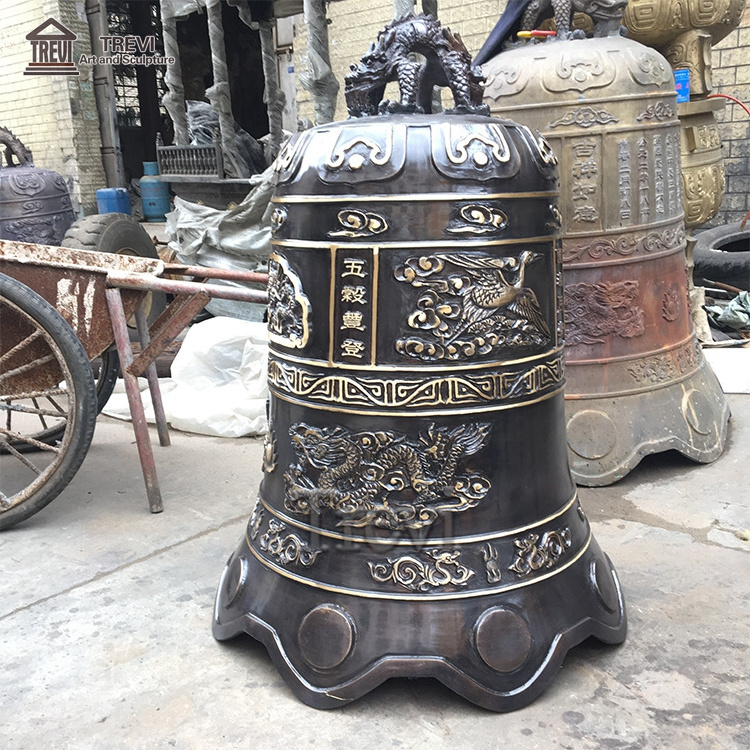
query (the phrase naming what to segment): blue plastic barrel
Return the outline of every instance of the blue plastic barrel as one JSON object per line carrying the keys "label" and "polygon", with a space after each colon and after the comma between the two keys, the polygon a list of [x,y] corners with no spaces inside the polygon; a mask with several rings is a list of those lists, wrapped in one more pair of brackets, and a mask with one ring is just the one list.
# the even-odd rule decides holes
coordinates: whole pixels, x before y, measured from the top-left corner
{"label": "blue plastic barrel", "polygon": [[690,101],[690,73],[688,69],[677,69],[674,71],[676,94],[677,92],[677,102],[680,103]]}
{"label": "blue plastic barrel", "polygon": [[159,177],[157,162],[143,162],[143,168],[144,174],[140,181],[141,195],[144,216],[147,221],[162,222],[166,220],[165,215],[170,209],[170,197],[168,184]]}
{"label": "blue plastic barrel", "polygon": [[130,215],[131,213],[130,201],[128,192],[125,188],[117,187],[115,188],[104,188],[96,191],[96,195],[98,210],[99,214],[114,213],[124,213]]}

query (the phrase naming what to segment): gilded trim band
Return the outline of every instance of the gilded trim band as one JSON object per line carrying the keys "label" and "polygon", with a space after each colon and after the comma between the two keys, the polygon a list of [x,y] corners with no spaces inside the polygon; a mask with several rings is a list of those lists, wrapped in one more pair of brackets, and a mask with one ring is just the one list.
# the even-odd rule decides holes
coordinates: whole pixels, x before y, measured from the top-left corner
{"label": "gilded trim band", "polygon": [[562,354],[556,353],[541,362],[511,369],[477,373],[427,375],[419,378],[406,378],[403,373],[371,375],[351,375],[335,371],[323,372],[308,366],[283,362],[272,356],[269,360],[268,379],[269,386],[276,395],[288,395],[297,402],[321,405],[336,405],[342,411],[353,411],[358,408],[369,407],[386,410],[423,409],[470,409],[478,406],[509,405],[522,405],[533,399],[557,392],[564,385],[564,370]]}
{"label": "gilded trim band", "polygon": [[[414,546],[416,541],[425,543],[421,537],[397,538],[392,537],[382,538],[373,535],[369,536],[358,535],[354,533],[345,533],[323,529],[295,519],[290,516],[275,509],[259,493],[258,500],[261,506],[272,516],[279,519],[289,526],[310,532],[322,537],[354,543],[373,545],[381,545],[386,547],[397,546]],[[466,545],[493,541],[519,535],[547,524],[565,515],[578,501],[578,496],[576,491],[571,499],[559,510],[531,524],[512,528],[498,532],[468,536],[444,538],[430,538],[429,545]],[[410,533],[407,529],[405,533]]]}
{"label": "gilded trim band", "polygon": [[546,572],[535,577],[502,585],[483,588],[472,588],[456,592],[424,593],[401,593],[349,588],[320,582],[287,570],[260,555],[253,545],[249,545],[250,552],[258,559],[261,564],[282,576],[309,587],[330,592],[362,598],[393,600],[426,601],[463,599],[485,596],[490,596],[533,585],[558,575],[577,562],[587,552],[592,540],[592,534],[589,529],[586,540],[578,551],[564,563]]}
{"label": "gilded trim band", "polygon": [[377,203],[382,202],[395,202],[399,203],[420,202],[484,201],[500,199],[506,200],[551,197],[559,197],[559,191],[537,191],[529,192],[487,193],[461,192],[404,194],[338,195],[276,195],[270,201],[275,204],[296,204],[312,203],[319,204],[324,203],[335,204],[353,202]]}

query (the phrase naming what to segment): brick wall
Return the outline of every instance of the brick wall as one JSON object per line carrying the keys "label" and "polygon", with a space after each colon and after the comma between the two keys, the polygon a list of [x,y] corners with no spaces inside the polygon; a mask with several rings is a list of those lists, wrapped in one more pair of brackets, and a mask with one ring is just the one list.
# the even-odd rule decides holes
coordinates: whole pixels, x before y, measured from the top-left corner
{"label": "brick wall", "polygon": [[[744,217],[750,206],[750,115],[739,105],[729,102],[719,117],[719,128],[727,171],[726,192],[719,215],[708,224],[715,225],[739,221]],[[715,92],[730,95],[742,101],[750,108],[750,4],[744,12],[740,27],[732,32],[712,50],[713,79]]]}
{"label": "brick wall", "polygon": [[27,0],[23,2],[8,3],[3,9],[3,20],[0,29],[0,47],[2,51],[2,68],[0,74],[0,124],[10,128],[32,151],[35,165],[56,171],[65,177],[75,209],[79,215],[96,212],[95,190],[106,185],[101,160],[101,144],[91,71],[88,66],[79,66],[81,76],[27,76],[22,73],[31,59],[31,46],[25,36],[51,16],[78,34],[73,53],[75,63],[83,53],[90,54],[89,33],[83,3],[66,0]]}
{"label": "brick wall", "polygon": [[52,1],[41,3],[16,3],[4,8],[2,24],[0,28],[0,45],[3,51],[0,78],[0,123],[9,128],[32,150],[35,162],[40,166],[49,167],[60,171],[65,146],[56,142],[56,131],[65,127],[68,121],[57,123],[58,113],[55,108],[57,93],[55,89],[56,78],[49,76],[24,76],[23,72],[31,57],[31,46],[24,36],[54,12]]}
{"label": "brick wall", "polygon": [[[328,4],[329,38],[333,70],[341,86],[337,102],[336,119],[344,119],[346,115],[343,92],[343,81],[350,64],[359,60],[378,33],[393,17],[393,0],[345,0]],[[750,117],[739,105],[729,104],[720,117],[720,128],[727,169],[727,183],[726,196],[719,215],[710,224],[740,221],[750,206]],[[750,108],[750,3],[744,13],[741,25],[713,49],[713,79],[716,93],[728,94],[743,100]],[[441,22],[460,34],[469,51],[476,54],[505,7],[506,0],[438,0],[439,15]],[[300,18],[295,45],[296,73],[307,68],[306,49],[306,28]],[[311,96],[298,85],[299,118],[314,119]],[[396,89],[390,88],[386,94],[392,98]]]}

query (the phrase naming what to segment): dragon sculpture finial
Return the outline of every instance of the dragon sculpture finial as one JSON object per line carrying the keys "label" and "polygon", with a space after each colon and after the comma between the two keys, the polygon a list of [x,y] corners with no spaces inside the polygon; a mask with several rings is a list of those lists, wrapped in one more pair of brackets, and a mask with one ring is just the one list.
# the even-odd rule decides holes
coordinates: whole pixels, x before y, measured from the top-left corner
{"label": "dragon sculpture finial", "polygon": [[[489,108],[481,102],[484,78],[479,68],[471,65],[471,57],[458,34],[454,34],[430,15],[413,14],[394,21],[384,28],[358,64],[353,64],[345,79],[345,95],[349,116],[355,117],[398,112],[419,113],[432,112],[432,92],[434,86],[448,86],[454,95],[455,109],[448,112],[489,115]],[[397,81],[400,89],[400,102],[382,101],[386,86],[390,81]],[[417,53],[424,57],[424,62],[417,62],[412,53]]]}
{"label": "dragon sculpture finial", "polygon": [[20,139],[13,134],[8,128],[0,125],[0,146],[5,146],[5,155],[8,168],[14,165],[11,157],[15,156],[18,161],[20,166],[33,166],[32,153],[23,143]]}

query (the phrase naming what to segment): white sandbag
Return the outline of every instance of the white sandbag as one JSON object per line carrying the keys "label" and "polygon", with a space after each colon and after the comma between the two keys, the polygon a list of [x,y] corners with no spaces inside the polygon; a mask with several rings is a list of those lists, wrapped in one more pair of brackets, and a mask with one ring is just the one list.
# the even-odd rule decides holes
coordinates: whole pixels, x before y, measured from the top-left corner
{"label": "white sandbag", "polygon": [[264,434],[267,429],[266,419],[268,338],[266,325],[227,317],[216,317],[191,327],[172,365],[171,371],[176,387],[168,395],[169,408],[165,407],[170,424],[180,430],[227,437],[235,437]]}
{"label": "white sandbag", "polygon": [[[168,424],[178,430],[222,437],[238,437],[264,434],[267,430],[266,412],[268,339],[266,325],[227,317],[219,317],[191,326],[171,366],[172,378],[159,380]],[[125,393],[114,393],[104,410],[106,415],[131,419]],[[148,390],[141,391],[148,422],[154,421]]]}
{"label": "white sandbag", "polygon": [[750,349],[745,346],[733,346],[729,347],[704,348],[703,352],[719,382],[724,393],[750,393]]}

